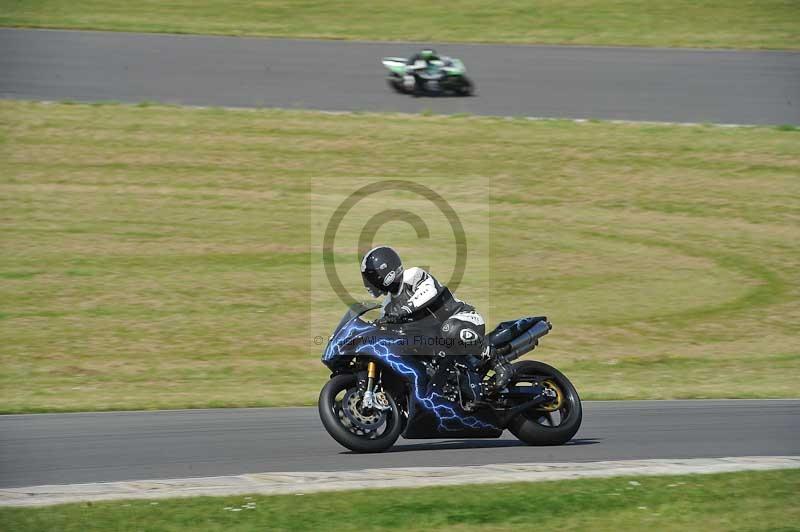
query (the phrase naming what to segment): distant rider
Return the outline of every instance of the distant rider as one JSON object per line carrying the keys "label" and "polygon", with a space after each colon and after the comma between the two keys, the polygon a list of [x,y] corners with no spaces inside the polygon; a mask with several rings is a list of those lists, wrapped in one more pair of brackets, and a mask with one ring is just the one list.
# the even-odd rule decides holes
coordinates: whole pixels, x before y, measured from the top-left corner
{"label": "distant rider", "polygon": [[434,49],[424,49],[410,57],[407,62],[407,66],[413,66],[417,64],[417,62],[423,62],[418,66],[426,68],[431,64],[429,63],[436,60],[440,60],[440,58]]}
{"label": "distant rider", "polygon": [[412,76],[414,81],[414,93],[417,94],[419,93],[423,84],[419,77],[419,71],[427,69],[431,64],[431,62],[441,60],[435,50],[426,48],[410,57],[407,62],[407,69],[408,75]]}
{"label": "distant rider", "polygon": [[[366,253],[361,262],[361,273],[364,286],[373,297],[386,296],[380,321],[387,323],[395,323],[433,318],[440,337],[444,339],[449,351],[445,354],[464,357],[482,355],[483,343],[485,332],[485,322],[482,316],[470,305],[456,298],[447,287],[442,285],[429,273],[418,267],[404,269],[400,257],[393,248],[379,245]],[[501,359],[492,361],[497,381],[506,382],[511,370],[507,362]]]}

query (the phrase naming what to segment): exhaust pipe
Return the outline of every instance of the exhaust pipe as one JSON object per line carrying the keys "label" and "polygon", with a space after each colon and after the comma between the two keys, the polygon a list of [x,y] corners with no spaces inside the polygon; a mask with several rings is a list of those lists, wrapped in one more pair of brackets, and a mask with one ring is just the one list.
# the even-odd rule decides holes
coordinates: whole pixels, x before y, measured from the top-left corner
{"label": "exhaust pipe", "polygon": [[538,322],[529,329],[513,340],[506,345],[497,349],[497,355],[501,356],[507,361],[512,361],[532,350],[538,345],[538,339],[547,334],[552,328],[552,324],[546,320],[543,320]]}

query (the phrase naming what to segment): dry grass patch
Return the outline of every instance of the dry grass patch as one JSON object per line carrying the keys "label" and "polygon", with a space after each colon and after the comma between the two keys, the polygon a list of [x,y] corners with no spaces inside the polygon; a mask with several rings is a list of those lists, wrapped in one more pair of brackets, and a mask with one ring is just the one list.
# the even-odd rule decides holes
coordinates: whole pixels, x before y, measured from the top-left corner
{"label": "dry grass patch", "polygon": [[[446,195],[465,223],[472,256],[458,295],[477,304],[492,322],[528,314],[548,313],[556,328],[535,355],[566,370],[586,398],[787,397],[798,394],[800,314],[800,253],[796,235],[800,220],[800,145],[797,132],[772,128],[730,128],[514,120],[490,118],[199,109],[43,104],[0,102],[0,400],[1,411],[310,404],[327,375],[312,337],[328,335],[342,309],[324,293],[324,279],[315,277],[311,264],[326,212],[357,188],[378,179],[414,179]],[[371,208],[398,204],[424,217],[430,223],[431,239],[421,240],[402,223],[389,224],[377,234],[398,246],[413,263],[430,265],[445,279],[452,268],[451,232],[425,202],[408,194],[389,193],[358,210],[342,229],[357,236]],[[344,238],[336,256],[344,283],[360,295],[354,238]]]}
{"label": "dry grass patch", "polygon": [[0,24],[11,26],[115,30],[124,31],[403,41],[523,43],[746,48],[799,48],[800,42],[797,27],[800,16],[795,2],[782,0],[706,0],[702,2],[678,0],[662,3],[640,0],[472,0],[451,4],[407,0],[400,12],[395,2],[387,0],[341,0],[335,3],[276,0],[197,0],[166,3],[158,0],[145,0],[132,4],[108,0],[27,0],[5,2],[0,13]]}

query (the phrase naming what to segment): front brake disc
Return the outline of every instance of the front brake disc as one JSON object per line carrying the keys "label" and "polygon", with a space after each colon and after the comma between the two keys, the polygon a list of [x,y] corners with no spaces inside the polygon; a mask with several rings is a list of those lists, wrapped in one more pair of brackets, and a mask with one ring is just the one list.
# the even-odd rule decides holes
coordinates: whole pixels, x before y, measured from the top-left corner
{"label": "front brake disc", "polygon": [[362,404],[363,395],[361,391],[356,388],[349,389],[342,401],[342,408],[346,416],[354,425],[363,430],[368,431],[375,431],[385,423],[386,419],[386,412],[371,408],[367,409],[363,409]]}

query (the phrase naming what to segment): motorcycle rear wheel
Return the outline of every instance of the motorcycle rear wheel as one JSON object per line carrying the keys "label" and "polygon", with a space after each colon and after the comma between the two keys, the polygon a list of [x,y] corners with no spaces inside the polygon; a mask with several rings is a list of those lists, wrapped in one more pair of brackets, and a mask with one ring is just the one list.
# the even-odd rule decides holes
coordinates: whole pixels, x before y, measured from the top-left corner
{"label": "motorcycle rear wheel", "polygon": [[354,425],[352,421],[353,415],[348,416],[343,409],[348,407],[343,401],[336,398],[343,392],[347,392],[357,387],[357,377],[352,374],[340,374],[331,378],[321,390],[318,405],[320,418],[327,432],[341,445],[355,452],[362,453],[382,452],[390,448],[401,434],[403,425],[399,408],[390,393],[384,392],[390,408],[386,413],[385,423],[373,431],[365,431]]}
{"label": "motorcycle rear wheel", "polygon": [[387,77],[387,83],[391,89],[395,92],[400,94],[404,94],[407,92],[403,86],[403,79],[396,76]]}
{"label": "motorcycle rear wheel", "polygon": [[525,360],[513,364],[514,374],[511,385],[537,382],[556,391],[558,398],[554,404],[531,408],[518,414],[509,421],[508,428],[518,439],[530,445],[541,446],[561,445],[572,439],[579,429],[582,421],[582,405],[576,389],[565,375],[552,366],[538,361]]}

